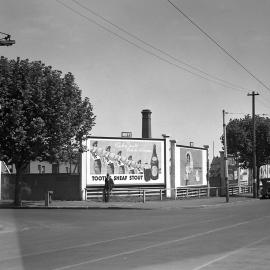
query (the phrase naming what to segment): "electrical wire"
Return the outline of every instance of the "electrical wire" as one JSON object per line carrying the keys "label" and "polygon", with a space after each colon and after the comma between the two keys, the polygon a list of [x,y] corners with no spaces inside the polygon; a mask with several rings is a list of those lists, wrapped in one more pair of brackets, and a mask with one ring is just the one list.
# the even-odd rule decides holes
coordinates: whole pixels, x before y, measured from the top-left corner
{"label": "electrical wire", "polygon": [[165,51],[140,38],[124,28],[114,23],[98,13],[92,9],[82,4],[76,0],[72,0],[73,2],[82,8],[86,10],[95,16],[102,19],[102,20],[116,28],[126,34],[139,41],[145,45],[151,48],[168,57],[173,60],[190,68],[207,76],[213,79],[229,85],[240,89],[247,90],[247,89],[220,78],[216,76],[210,74],[204,71],[199,68],[195,67],[192,65],[185,62]]}
{"label": "electrical wire", "polygon": [[247,113],[235,112],[226,112],[226,114],[230,114],[239,115],[245,115]]}
{"label": "electrical wire", "polygon": [[252,77],[258,82],[265,88],[270,91],[270,88],[256,76],[250,71],[242,64],[241,64],[239,60],[237,59],[227,50],[218,42],[204,30],[187,15],[177,6],[169,0],[166,0],[182,15],[193,25],[201,32],[210,40],[216,45],[228,56],[235,62],[240,66]]}
{"label": "electrical wire", "polygon": [[[250,115],[248,113],[234,112],[225,112],[225,114],[230,115],[245,115],[243,116]],[[268,116],[270,115],[265,113],[259,114],[256,113],[256,116],[260,116],[263,117]]]}
{"label": "electrical wire", "polygon": [[106,31],[112,34],[126,42],[151,55],[155,57],[160,60],[187,72],[193,75],[201,78],[205,80],[210,81],[226,88],[233,89],[237,91],[244,92],[242,91],[247,89],[236,87],[230,86],[220,82],[214,79],[209,78],[202,75],[194,72],[184,67],[172,62],[167,59],[156,54],[151,51],[144,48],[124,37],[113,31],[89,17],[79,12],[73,8],[58,0],[55,1],[57,2],[74,13],[75,13],[81,17],[101,28]]}

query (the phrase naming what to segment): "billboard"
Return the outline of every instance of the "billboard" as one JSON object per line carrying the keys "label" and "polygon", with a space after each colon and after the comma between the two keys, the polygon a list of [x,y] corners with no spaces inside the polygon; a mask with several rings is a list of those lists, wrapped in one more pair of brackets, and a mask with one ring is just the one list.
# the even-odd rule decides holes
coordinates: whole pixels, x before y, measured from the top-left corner
{"label": "billboard", "polygon": [[93,137],[87,140],[87,148],[88,150],[86,183],[88,186],[99,185],[103,185],[107,173],[110,174],[114,181],[115,185],[152,185],[159,184],[157,185],[165,184],[164,151],[164,140],[125,139],[115,138],[109,138]]}
{"label": "billboard", "polygon": [[179,152],[180,156],[179,160],[180,164],[180,186],[196,186],[207,185],[207,150],[202,148],[194,148],[182,146],[179,146]]}

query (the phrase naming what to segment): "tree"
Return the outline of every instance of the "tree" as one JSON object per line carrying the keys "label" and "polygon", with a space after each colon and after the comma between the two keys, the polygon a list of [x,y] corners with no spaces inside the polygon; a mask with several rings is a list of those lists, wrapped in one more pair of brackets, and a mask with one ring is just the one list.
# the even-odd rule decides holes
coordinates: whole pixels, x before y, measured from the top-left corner
{"label": "tree", "polygon": [[65,156],[65,153],[71,149],[77,149],[77,151],[82,151],[82,141],[89,135],[92,128],[95,124],[95,116],[93,113],[93,108],[88,98],[82,98],[80,89],[75,83],[74,76],[70,73],[63,75],[61,71],[53,70],[51,66],[47,66],[40,61],[33,61],[17,59],[18,60],[9,60],[1,56],[0,64],[0,160],[4,160],[7,164],[14,164],[16,169],[15,192],[15,204],[20,206],[21,200],[21,178],[26,168],[31,160],[36,160],[53,162],[58,160]]}
{"label": "tree", "polygon": [[[249,115],[247,115],[243,118],[239,119],[231,119],[227,125],[227,145],[228,153],[233,155],[238,158],[239,163],[245,168],[252,168],[253,160],[253,150],[252,146],[253,138],[252,131],[253,127],[252,122],[252,117]],[[270,119],[256,115],[255,117],[256,129],[256,158],[258,167],[268,162],[270,157]],[[221,137],[222,142],[224,143],[223,137]]]}

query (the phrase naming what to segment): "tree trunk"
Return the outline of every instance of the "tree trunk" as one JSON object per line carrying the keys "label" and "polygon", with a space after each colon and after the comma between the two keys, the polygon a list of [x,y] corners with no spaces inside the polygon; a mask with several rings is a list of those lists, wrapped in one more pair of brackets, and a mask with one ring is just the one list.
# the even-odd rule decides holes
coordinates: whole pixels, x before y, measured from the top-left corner
{"label": "tree trunk", "polygon": [[256,171],[257,175],[256,178],[257,176],[257,196],[255,197],[259,198],[260,196],[260,169],[259,171],[260,167],[261,166],[258,166]]}
{"label": "tree trunk", "polygon": [[20,195],[22,195],[21,191],[22,181],[23,170],[22,167],[16,166],[15,164],[16,169],[15,184],[15,195],[14,202],[15,206],[21,206],[22,196]]}

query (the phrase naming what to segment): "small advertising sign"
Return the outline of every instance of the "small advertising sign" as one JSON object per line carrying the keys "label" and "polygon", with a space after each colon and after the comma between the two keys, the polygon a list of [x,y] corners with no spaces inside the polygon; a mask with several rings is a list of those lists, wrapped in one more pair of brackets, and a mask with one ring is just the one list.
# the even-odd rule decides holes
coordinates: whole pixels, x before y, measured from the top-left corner
{"label": "small advertising sign", "polygon": [[87,186],[98,185],[103,185],[107,173],[110,174],[114,181],[115,185],[135,185],[164,184],[164,140],[151,140],[129,139],[118,139],[96,138],[90,138],[87,142],[87,147],[89,152],[87,180]]}
{"label": "small advertising sign", "polygon": [[265,164],[267,165],[262,165],[260,168],[259,175],[260,179],[269,179],[270,177],[270,164]]}
{"label": "small advertising sign", "polygon": [[132,132],[121,132],[121,137],[124,138],[132,138]]}

